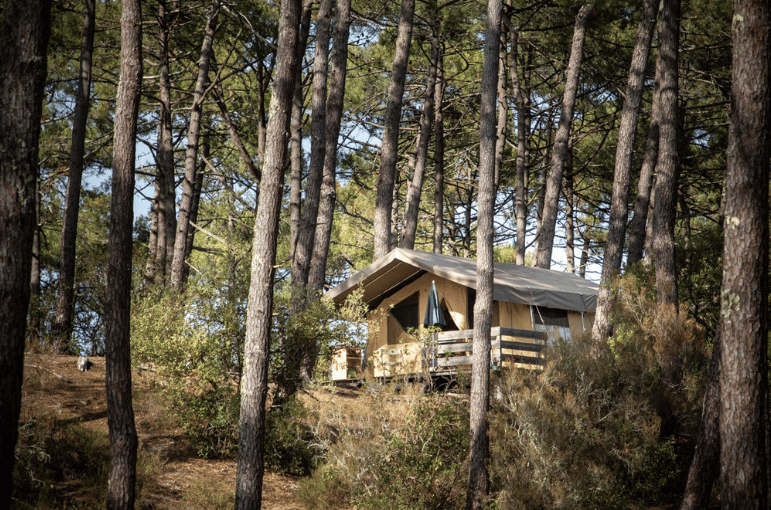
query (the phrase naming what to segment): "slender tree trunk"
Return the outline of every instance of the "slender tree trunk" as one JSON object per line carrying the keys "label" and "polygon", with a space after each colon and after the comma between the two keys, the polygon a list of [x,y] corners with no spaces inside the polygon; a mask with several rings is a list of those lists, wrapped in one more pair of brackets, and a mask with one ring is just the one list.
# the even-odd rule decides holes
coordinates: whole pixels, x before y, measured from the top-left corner
{"label": "slender tree trunk", "polygon": [[566,272],[571,273],[575,273],[575,246],[574,223],[574,177],[572,161],[572,149],[568,154],[568,159],[566,163],[565,188],[564,191],[566,203],[565,211],[566,219]]}
{"label": "slender tree trunk", "polygon": [[169,29],[164,1],[159,1],[160,88],[159,92],[160,106],[159,133],[156,182],[159,192],[157,207],[157,243],[155,261],[156,274],[161,273],[165,283],[171,276],[177,222],[176,215],[176,193],[174,153],[172,125],[171,100],[171,85],[169,71]]}
{"label": "slender tree trunk", "polygon": [[196,180],[198,143],[205,87],[207,82],[215,29],[220,7],[220,0],[212,0],[212,11],[206,25],[199,63],[199,69],[194,92],[187,138],[187,147],[185,159],[185,173],[174,247],[171,278],[171,287],[182,292],[185,282],[185,255],[186,241],[190,228],[190,214]]}
{"label": "slender tree trunk", "polygon": [[661,70],[660,91],[660,133],[655,186],[656,206],[653,210],[653,236],[652,243],[655,267],[658,302],[672,305],[676,311],[678,307],[674,233],[676,204],[678,161],[677,129],[678,125],[678,55],[680,24],[680,0],[662,0],[661,25],[659,32]]}
{"label": "slender tree trunk", "polygon": [[658,155],[659,133],[660,72],[660,60],[657,58],[656,74],[650,118],[650,125],[643,155],[643,160],[639,177],[633,217],[629,227],[629,244],[627,260],[627,264],[631,265],[642,261],[646,240],[646,229],[648,221],[649,208],[652,203],[651,199],[655,168]]}
{"label": "slender tree trunk", "polygon": [[298,307],[307,300],[308,296],[307,287],[314,245],[327,143],[327,89],[330,31],[330,20],[333,2],[329,0],[321,0],[317,17],[313,75],[312,113],[311,126],[311,155],[302,210],[299,225],[299,232],[296,248],[293,254],[291,267],[292,287],[302,294],[296,303]]}
{"label": "slender tree trunk", "polygon": [[[293,261],[295,256],[300,230],[303,173],[302,169],[304,152],[302,147],[304,106],[305,96],[304,80],[301,75],[296,81],[293,95],[292,110],[290,116],[290,197],[290,253]],[[313,3],[313,0],[303,0],[297,53],[301,68],[309,34]]]}
{"label": "slender tree trunk", "polygon": [[107,509],[133,509],[135,498],[136,466],[138,438],[135,426],[132,401],[130,350],[130,323],[134,181],[136,135],[142,77],[142,51],[141,6],[139,0],[124,0],[122,4],[121,27],[121,71],[117,95],[114,128],[114,148],[111,196],[110,231],[108,247],[107,289],[105,319],[106,328],[105,339],[106,376],[110,449],[110,460]]}
{"label": "slender tree trunk", "polygon": [[606,343],[611,333],[612,328],[609,318],[614,299],[611,289],[611,281],[619,272],[621,267],[628,215],[629,187],[639,111],[644,85],[644,76],[659,7],[660,0],[644,0],[628,79],[625,99],[618,137],[607,239],[598,295],[592,334],[592,340],[595,346]]}
{"label": "slender tree trunk", "polygon": [[398,141],[401,116],[402,98],[405,85],[415,5],[415,0],[402,0],[400,20],[398,28],[393,64],[393,70],[388,92],[384,126],[374,219],[374,248],[373,261],[386,255],[390,250],[391,245],[392,209],[398,151]]}
{"label": "slender tree trunk", "polygon": [[489,489],[489,475],[487,469],[489,450],[487,411],[489,407],[489,389],[494,270],[493,265],[493,243],[494,231],[493,222],[495,195],[494,179],[495,165],[497,83],[498,78],[502,0],[488,0],[480,110],[479,189],[478,201],[479,213],[477,232],[477,294],[474,309],[473,362],[470,401],[470,429],[469,478],[466,505],[466,510],[479,510],[485,507]]}
{"label": "slender tree trunk", "polygon": [[769,211],[768,198],[771,131],[771,42],[769,4],[762,0],[735,0],[732,29],[733,45],[731,102],[725,195],[724,255],[721,294],[721,338],[722,342],[720,375],[721,505],[723,509],[748,508],[767,508],[769,499],[767,446],[768,430],[768,377],[767,356],[768,334],[768,260]]}
{"label": "slender tree trunk", "polygon": [[400,244],[401,248],[414,249],[422,192],[430,135],[431,125],[434,115],[435,86],[439,54],[439,41],[435,32],[436,28],[432,27],[430,64],[423,105],[421,112],[420,127],[415,157],[416,161],[412,180],[408,188],[406,209],[404,216],[404,230]]}
{"label": "slender tree trunk", "polygon": [[714,342],[709,369],[695,454],[688,474],[687,483],[680,510],[696,510],[705,509],[709,507],[712,488],[720,473],[720,433],[719,424],[720,402],[720,380],[721,336],[719,330]]}
{"label": "slender tree trunk", "polygon": [[0,482],[5,489],[0,492],[0,508],[10,508],[11,502],[16,444],[18,436],[18,422],[21,406],[21,391],[23,376],[26,323],[30,292],[30,278],[32,246],[36,215],[35,211],[38,174],[38,146],[44,86],[47,69],[46,53],[50,26],[51,1],[19,0],[7,0],[4,4],[4,16],[0,38],[0,131],[0,332],[0,451]]}
{"label": "slender tree trunk", "polygon": [[337,145],[341,127],[347,70],[348,40],[351,20],[350,11],[351,0],[336,0],[336,17],[333,38],[332,68],[330,72],[329,97],[327,103],[327,136],[320,204],[316,224],[316,232],[308,285],[309,292],[319,295],[323,289],[326,275],[326,268],[332,229],[336,196]]}
{"label": "slender tree trunk", "polygon": [[578,87],[578,81],[582,62],[586,28],[595,0],[589,0],[581,8],[576,17],[570,57],[566,75],[566,81],[558,129],[556,134],[550,166],[550,172],[547,184],[543,219],[542,226],[538,235],[538,249],[536,255],[535,267],[548,269],[550,267],[556,224],[562,176],[572,124],[575,103]]}
{"label": "slender tree trunk", "polygon": [[32,249],[32,261],[30,287],[30,296],[28,336],[28,342],[30,346],[39,347],[41,339],[40,335],[42,320],[42,312],[40,300],[41,294],[41,209],[40,179],[36,180],[35,207],[35,218]]}
{"label": "slender tree trunk", "polygon": [[506,88],[506,70],[505,66],[506,58],[506,42],[505,31],[502,27],[501,32],[501,42],[502,52],[500,56],[497,85],[498,108],[497,111],[496,136],[495,162],[494,185],[497,191],[500,185],[502,168],[506,142],[507,123],[508,115],[508,102]]}
{"label": "slender tree trunk", "polygon": [[297,55],[298,34],[301,6],[299,0],[282,0],[281,5],[277,46],[276,69],[271,102],[259,203],[255,223],[247,317],[243,375],[241,382],[240,434],[235,499],[235,510],[260,509],[263,473],[265,408],[268,385],[268,367],[273,295],[273,280],[287,143],[290,124],[289,119],[295,82],[299,73],[299,63]]}
{"label": "slender tree trunk", "polygon": [[579,276],[585,279],[586,273],[586,268],[588,264],[589,253],[590,247],[590,239],[584,237],[584,243],[581,256],[579,270]]}
{"label": "slender tree trunk", "polygon": [[57,305],[52,334],[58,347],[64,352],[75,354],[75,348],[72,344],[72,330],[74,307],[74,287],[77,229],[80,193],[84,162],[86,132],[90,102],[91,71],[95,26],[95,0],[84,0],[84,11],[83,33],[81,45],[80,65],[73,121],[67,188],[61,236],[60,271],[58,285]]}
{"label": "slender tree trunk", "polygon": [[[190,206],[189,221],[191,226],[188,230],[188,234],[185,240],[185,248],[184,252],[185,260],[189,260],[193,250],[195,237],[197,229],[195,226],[198,222],[201,196],[206,165],[204,161],[196,163],[200,166],[196,172],[196,179],[193,188],[192,202]],[[202,160],[209,159],[210,145],[209,129],[205,129],[203,134],[201,145]],[[183,269],[183,282],[188,280],[190,269],[190,265],[186,263]]]}
{"label": "slender tree trunk", "polygon": [[440,50],[437,61],[437,79],[435,85],[435,117],[434,121],[435,131],[435,142],[434,165],[435,171],[433,233],[433,253],[442,254],[444,219],[444,136],[443,113],[444,82],[443,69],[443,47]]}
{"label": "slender tree trunk", "polygon": [[510,79],[512,84],[517,112],[517,140],[515,205],[516,209],[516,264],[525,265],[527,213],[527,202],[528,182],[527,169],[529,156],[527,142],[529,135],[529,101],[528,96],[522,89],[517,68],[518,52],[518,40],[519,32],[516,28],[509,32],[510,43],[509,64]]}

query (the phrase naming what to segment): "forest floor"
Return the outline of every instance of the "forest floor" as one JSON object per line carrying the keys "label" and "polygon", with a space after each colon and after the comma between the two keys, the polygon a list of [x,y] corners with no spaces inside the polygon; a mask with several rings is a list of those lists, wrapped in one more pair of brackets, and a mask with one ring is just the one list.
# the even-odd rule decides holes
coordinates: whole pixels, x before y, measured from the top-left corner
{"label": "forest floor", "polygon": [[[153,476],[145,483],[137,508],[173,510],[205,508],[232,508],[237,464],[235,457],[224,459],[204,459],[199,457],[187,438],[185,431],[168,418],[169,414],[162,401],[149,391],[154,374],[148,370],[133,373],[135,421],[140,441],[140,457],[151,458]],[[105,386],[105,358],[89,358],[94,364],[88,372],[80,372],[77,368],[77,356],[27,355],[25,362],[25,380],[22,417],[53,415],[58,423],[69,423],[107,435],[107,408]],[[263,488],[263,508],[267,510],[302,510],[303,506],[297,500],[298,479],[266,471]],[[93,491],[89,491],[88,482],[78,478],[78,473],[72,473],[67,479],[54,483],[52,489],[58,501],[65,501],[65,508],[99,508],[103,503],[93,500]]]}

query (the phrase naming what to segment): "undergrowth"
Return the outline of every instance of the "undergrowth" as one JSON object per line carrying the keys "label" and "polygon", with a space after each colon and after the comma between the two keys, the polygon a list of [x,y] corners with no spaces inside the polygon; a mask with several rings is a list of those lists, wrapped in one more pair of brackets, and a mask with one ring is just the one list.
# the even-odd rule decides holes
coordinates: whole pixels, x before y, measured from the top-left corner
{"label": "undergrowth", "polygon": [[[87,508],[103,508],[106,503],[110,454],[109,441],[107,433],[87,428],[75,423],[58,418],[53,411],[27,412],[20,422],[14,469],[14,486],[12,500],[12,509],[35,509],[70,508],[74,499]],[[156,456],[144,450],[140,446],[138,450],[136,488],[136,508],[144,508],[144,485],[157,478],[163,462]],[[34,408],[34,404],[27,404],[28,408]]]}

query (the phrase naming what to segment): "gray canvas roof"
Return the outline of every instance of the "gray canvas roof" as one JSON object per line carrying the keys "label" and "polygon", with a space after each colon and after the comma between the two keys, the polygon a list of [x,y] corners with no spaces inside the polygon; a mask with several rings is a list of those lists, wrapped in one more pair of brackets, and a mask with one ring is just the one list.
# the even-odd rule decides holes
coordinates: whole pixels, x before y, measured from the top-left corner
{"label": "gray canvas roof", "polygon": [[[360,283],[364,286],[364,301],[369,305],[425,272],[434,274],[470,288],[476,289],[476,260],[398,248],[352,276],[325,294],[336,303],[343,302]],[[494,301],[521,303],[575,311],[591,311],[595,310],[598,285],[573,274],[512,264],[494,263]]]}

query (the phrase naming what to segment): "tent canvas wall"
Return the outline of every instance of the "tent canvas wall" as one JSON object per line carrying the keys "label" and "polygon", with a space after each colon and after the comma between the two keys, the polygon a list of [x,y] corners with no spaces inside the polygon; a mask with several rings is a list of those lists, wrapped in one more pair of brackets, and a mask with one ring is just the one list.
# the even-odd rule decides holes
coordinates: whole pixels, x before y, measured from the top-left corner
{"label": "tent canvas wall", "polygon": [[[374,362],[367,368],[370,376],[394,375],[398,371],[402,373],[418,373],[421,369],[418,339],[410,331],[421,330],[432,282],[436,285],[439,302],[447,324],[444,330],[467,330],[473,328],[473,307],[476,283],[476,260],[401,249],[396,249],[328,292],[327,296],[340,304],[357,288],[363,288],[363,300],[370,308],[368,319],[370,330],[366,356]],[[597,285],[572,274],[515,265],[495,263],[493,326],[527,330],[553,330],[559,327],[563,335],[577,335],[591,328],[596,300]]]}

